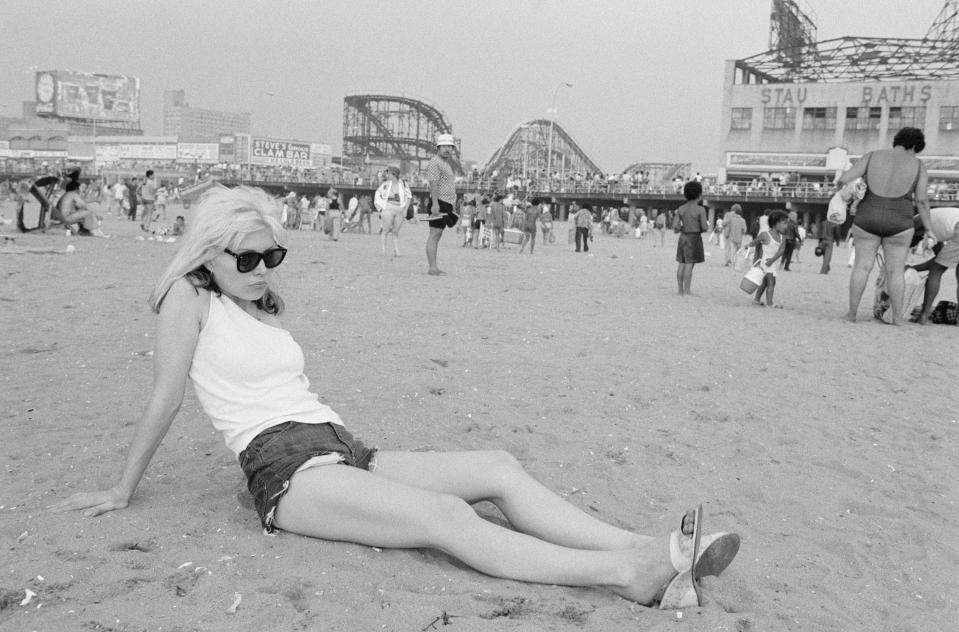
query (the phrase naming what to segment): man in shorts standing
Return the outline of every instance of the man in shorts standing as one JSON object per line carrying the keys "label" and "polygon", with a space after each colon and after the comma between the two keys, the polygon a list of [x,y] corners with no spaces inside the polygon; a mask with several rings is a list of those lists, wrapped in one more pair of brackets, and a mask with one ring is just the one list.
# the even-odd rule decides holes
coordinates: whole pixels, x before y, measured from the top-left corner
{"label": "man in shorts standing", "polygon": [[674,221],[674,231],[679,233],[676,258],[677,264],[677,272],[678,294],[682,296],[689,295],[690,291],[692,274],[695,264],[705,262],[705,257],[702,236],[708,229],[708,223],[705,208],[701,205],[703,189],[701,183],[696,180],[691,180],[684,185],[683,191],[686,202],[676,210]]}
{"label": "man in shorts standing", "polygon": [[430,190],[430,212],[427,220],[430,230],[426,245],[426,252],[428,263],[428,275],[446,275],[437,265],[437,256],[438,244],[446,227],[456,227],[458,218],[454,211],[454,206],[456,199],[455,178],[450,159],[455,146],[454,137],[449,134],[440,134],[437,138],[437,152],[428,164],[426,174]]}
{"label": "man in shorts standing", "polygon": [[147,232],[152,232],[152,226],[154,219],[157,184],[153,170],[147,170],[145,174],[145,179],[139,190],[141,205],[142,203],[141,229]]}

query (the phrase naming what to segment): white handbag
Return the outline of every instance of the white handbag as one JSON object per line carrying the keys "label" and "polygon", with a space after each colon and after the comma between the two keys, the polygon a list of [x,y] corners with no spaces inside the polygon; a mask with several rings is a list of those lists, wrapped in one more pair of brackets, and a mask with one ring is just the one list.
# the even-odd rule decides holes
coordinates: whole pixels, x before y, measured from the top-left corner
{"label": "white handbag", "polygon": [[846,221],[847,213],[847,203],[843,196],[842,191],[837,191],[830,200],[828,207],[826,216],[827,220],[840,225]]}

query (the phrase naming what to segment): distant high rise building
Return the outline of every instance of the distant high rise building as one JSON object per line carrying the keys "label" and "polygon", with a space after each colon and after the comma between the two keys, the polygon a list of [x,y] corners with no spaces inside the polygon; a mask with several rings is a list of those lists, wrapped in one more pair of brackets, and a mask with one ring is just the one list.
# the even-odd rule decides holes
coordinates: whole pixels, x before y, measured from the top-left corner
{"label": "distant high rise building", "polygon": [[164,91],[163,136],[198,137],[209,137],[221,134],[242,133],[249,134],[251,126],[251,113],[238,113],[191,107],[185,100],[185,90]]}

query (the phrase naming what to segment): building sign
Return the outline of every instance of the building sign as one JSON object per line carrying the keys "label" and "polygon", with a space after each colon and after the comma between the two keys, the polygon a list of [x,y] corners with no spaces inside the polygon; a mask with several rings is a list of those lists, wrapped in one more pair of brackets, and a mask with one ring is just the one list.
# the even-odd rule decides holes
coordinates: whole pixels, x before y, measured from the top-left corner
{"label": "building sign", "polygon": [[219,161],[225,163],[233,163],[237,162],[236,153],[237,140],[235,136],[231,135],[224,135],[219,137],[219,145],[218,149],[219,153]]}
{"label": "building sign", "polygon": [[179,162],[190,162],[212,164],[220,162],[219,157],[219,143],[192,143],[180,142],[177,146],[177,151],[176,160]]}
{"label": "building sign", "polygon": [[330,145],[324,144],[311,143],[310,146],[311,151],[312,167],[318,169],[329,167],[331,163],[332,155],[332,149]]}
{"label": "building sign", "polygon": [[40,150],[18,149],[4,149],[0,148],[0,158],[29,159],[54,159],[52,160],[66,159],[68,155],[66,150]]}
{"label": "building sign", "polygon": [[311,151],[311,145],[307,143],[291,141],[283,141],[252,137],[251,142],[251,151],[250,162],[255,165],[288,166],[312,168]]}
{"label": "building sign", "polygon": [[872,106],[890,105],[895,106],[904,105],[925,104],[932,98],[932,86],[927,84],[920,86],[904,84],[887,86],[882,85],[870,86],[864,86],[862,89],[861,104]]}
{"label": "building sign", "polygon": [[170,143],[161,144],[155,143],[127,143],[109,144],[97,143],[96,148],[96,162],[105,164],[113,163],[123,160],[172,161],[177,159],[177,145]]}
{"label": "building sign", "polygon": [[731,170],[770,170],[775,171],[790,170],[794,171],[809,170],[827,170],[827,154],[803,154],[727,152],[727,167]]}
{"label": "building sign", "polygon": [[926,167],[930,175],[943,176],[947,175],[956,176],[959,172],[959,157],[949,157],[931,156],[929,157],[921,157],[920,160]]}
{"label": "building sign", "polygon": [[36,72],[36,115],[107,121],[117,121],[138,123],[140,119],[139,98],[139,78],[130,76],[97,74],[58,70]]}

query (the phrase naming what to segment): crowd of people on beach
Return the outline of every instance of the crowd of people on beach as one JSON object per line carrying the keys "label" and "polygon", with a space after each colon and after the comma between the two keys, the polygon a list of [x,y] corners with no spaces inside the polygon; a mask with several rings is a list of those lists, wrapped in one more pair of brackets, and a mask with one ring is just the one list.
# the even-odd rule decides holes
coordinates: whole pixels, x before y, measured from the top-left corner
{"label": "crowd of people on beach", "polygon": [[[679,208],[592,207],[575,203],[561,210],[546,197],[525,198],[522,181],[508,174],[505,189],[457,193],[457,179],[449,159],[452,138],[444,134],[425,175],[430,194],[425,200],[413,194],[407,177],[393,164],[379,171],[376,194],[343,195],[333,187],[313,197],[289,189],[282,199],[280,221],[283,228],[321,231],[337,242],[344,233],[380,234],[382,254],[400,255],[400,230],[405,222],[425,220],[431,229],[426,248],[429,273],[446,274],[436,266],[436,247],[445,229],[455,229],[461,247],[499,251],[515,245],[520,254],[534,254],[538,239],[542,248],[557,242],[556,222],[567,220],[566,243],[577,252],[588,253],[597,232],[617,238],[650,239],[653,246],[665,247],[668,231],[677,233],[678,293],[689,294],[693,267],[707,256],[702,241],[720,248],[725,266],[744,268],[756,280],[753,301],[758,305],[775,306],[775,283],[780,271],[789,272],[805,241],[816,240],[814,254],[822,259],[819,274],[830,274],[834,250],[845,240],[850,249],[850,304],[846,319],[855,320],[867,276],[877,260],[882,266],[881,280],[887,318],[897,325],[907,318],[922,323],[943,319],[935,314],[950,314],[951,300],[937,308],[936,296],[944,271],[954,268],[958,240],[949,233],[946,219],[938,234],[933,232],[928,200],[928,177],[915,155],[924,144],[921,131],[906,127],[896,138],[893,148],[869,153],[837,181],[859,183],[862,202],[854,198],[849,221],[828,219],[808,229],[799,222],[795,211],[770,208],[747,224],[739,203],[707,220],[703,199],[710,185],[699,176],[675,185],[688,201]],[[150,168],[144,175],[108,184],[74,178],[62,195],[51,201],[61,222],[60,206],[68,207],[68,226],[80,234],[102,234],[98,224],[104,212],[138,222],[147,239],[174,240],[184,232],[183,214],[169,222],[167,206],[178,203],[184,180],[161,182]],[[868,188],[863,183],[871,163],[874,181],[884,181],[909,167],[914,179],[898,188],[908,192],[889,199],[900,200],[895,234],[867,223],[883,186]],[[17,183],[3,182],[0,194],[23,198],[27,196],[28,180]],[[915,306],[917,274],[926,290],[921,307]],[[904,283],[907,268],[913,290],[906,301]],[[937,208],[936,215],[953,212]],[[860,206],[865,212],[853,216]],[[88,204],[98,201],[99,209]]]}

